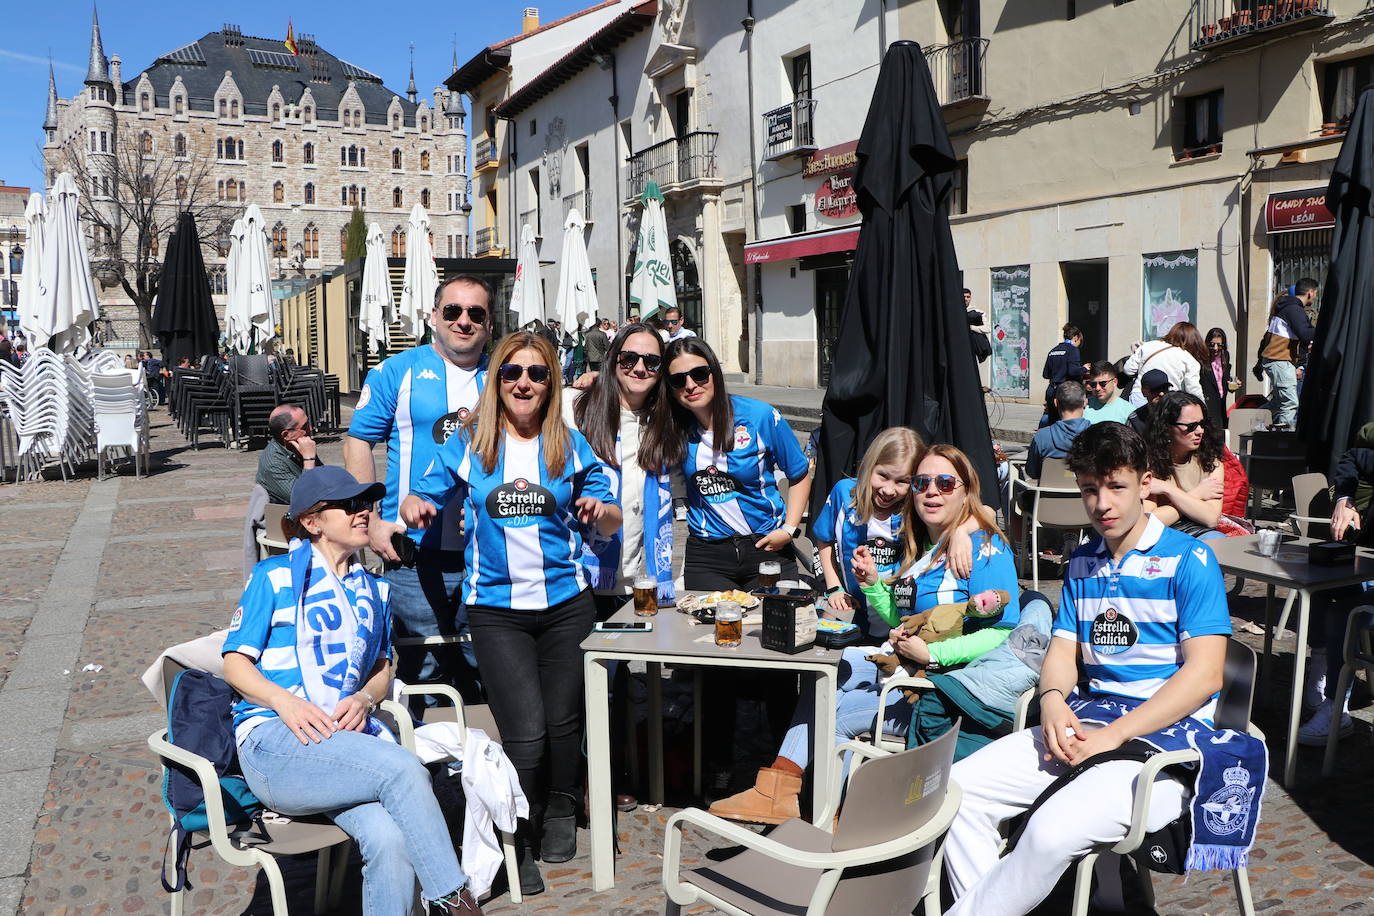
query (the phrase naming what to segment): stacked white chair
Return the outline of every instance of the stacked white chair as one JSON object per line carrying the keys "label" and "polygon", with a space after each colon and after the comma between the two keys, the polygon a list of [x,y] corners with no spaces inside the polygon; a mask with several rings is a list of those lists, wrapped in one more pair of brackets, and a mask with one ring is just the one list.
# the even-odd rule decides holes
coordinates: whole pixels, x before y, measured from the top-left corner
{"label": "stacked white chair", "polygon": [[18,473],[20,478],[30,474],[36,474],[50,461],[56,459],[62,462],[62,471],[65,479],[72,421],[70,383],[63,359],[47,348],[38,348],[21,369],[0,362],[0,393],[8,410],[18,441]]}
{"label": "stacked white chair", "polygon": [[140,367],[133,371],[120,367],[112,371],[104,371],[90,375],[93,389],[94,425],[99,479],[103,479],[106,451],[112,448],[121,449],[133,459],[136,476],[147,474],[149,448],[147,429],[144,370]]}

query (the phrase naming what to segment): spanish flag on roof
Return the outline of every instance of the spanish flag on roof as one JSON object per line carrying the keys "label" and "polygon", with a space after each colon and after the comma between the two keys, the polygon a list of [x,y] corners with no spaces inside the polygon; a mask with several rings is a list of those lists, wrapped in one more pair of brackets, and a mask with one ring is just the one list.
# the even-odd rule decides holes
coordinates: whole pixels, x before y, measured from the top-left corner
{"label": "spanish flag on roof", "polygon": [[284,42],[286,49],[294,56],[299,54],[299,48],[294,38],[291,21],[289,18],[287,35]]}

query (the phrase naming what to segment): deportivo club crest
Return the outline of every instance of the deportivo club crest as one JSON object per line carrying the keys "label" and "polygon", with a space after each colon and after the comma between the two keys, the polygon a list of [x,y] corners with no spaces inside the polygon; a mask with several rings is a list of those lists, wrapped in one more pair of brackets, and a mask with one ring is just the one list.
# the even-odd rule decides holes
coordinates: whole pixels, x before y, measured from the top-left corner
{"label": "deportivo club crest", "polygon": [[1224,786],[1211,795],[1202,805],[1204,823],[1208,830],[1218,837],[1241,832],[1246,828],[1256,789],[1249,786],[1250,774],[1246,768],[1238,764],[1223,771]]}

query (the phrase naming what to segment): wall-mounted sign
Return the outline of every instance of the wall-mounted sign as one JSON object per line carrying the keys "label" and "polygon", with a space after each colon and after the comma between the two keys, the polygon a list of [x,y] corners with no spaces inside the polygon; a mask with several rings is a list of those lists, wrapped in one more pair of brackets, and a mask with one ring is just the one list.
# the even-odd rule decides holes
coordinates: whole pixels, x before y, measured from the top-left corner
{"label": "wall-mounted sign", "polygon": [[855,169],[857,165],[857,140],[813,152],[803,171],[803,178],[822,179],[814,194],[814,211],[818,216],[833,220],[852,220],[859,213],[856,194],[853,183]]}
{"label": "wall-mounted sign", "polygon": [[1270,234],[1302,230],[1332,228],[1336,220],[1326,205],[1326,187],[1287,192],[1271,193],[1267,200],[1265,210],[1266,232]]}

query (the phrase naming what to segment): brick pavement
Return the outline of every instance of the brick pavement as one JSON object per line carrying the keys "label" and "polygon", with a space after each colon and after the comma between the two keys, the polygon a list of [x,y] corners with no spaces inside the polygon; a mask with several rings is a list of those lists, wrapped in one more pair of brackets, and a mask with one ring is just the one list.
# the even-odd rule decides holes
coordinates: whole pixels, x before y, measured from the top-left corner
{"label": "brick pavement", "polygon": [[[242,581],[235,557],[241,536],[236,512],[252,482],[256,456],[214,448],[191,452],[160,411],[154,418],[154,475],[144,479],[50,481],[0,489],[11,525],[0,555],[8,573],[0,582],[0,837],[0,914],[164,913],[168,906],[156,878],[166,827],[157,768],[143,741],[161,716],[136,677],[161,648],[223,625]],[[1342,744],[1338,776],[1328,783],[1319,778],[1320,752],[1304,748],[1295,792],[1269,786],[1251,875],[1258,909],[1270,916],[1374,911],[1374,799],[1369,768],[1370,730],[1368,708],[1361,710],[1357,736]],[[566,865],[545,867],[550,891],[518,908],[501,895],[486,906],[487,912],[656,914],[664,901],[658,883],[663,824],[671,810],[642,808],[620,820],[619,884],[609,892],[592,893],[586,852]],[[189,914],[268,913],[265,886],[246,870],[227,867],[207,851],[194,855]],[[1229,883],[1215,874],[1156,882],[1158,913],[1233,913]],[[314,866],[309,859],[286,864],[293,912],[309,912]],[[1247,618],[1261,612],[1253,587],[1233,602],[1233,612]],[[1258,723],[1272,736],[1283,733],[1277,707],[1259,710]],[[1276,678],[1282,683],[1291,662],[1292,640],[1280,641]],[[352,869],[344,913],[357,913],[358,872]],[[1056,896],[1041,911],[1062,913],[1066,902]],[[326,460],[339,461],[339,444],[325,445]],[[97,672],[80,671],[87,664],[104,666]],[[691,855],[705,851],[693,840]]]}

